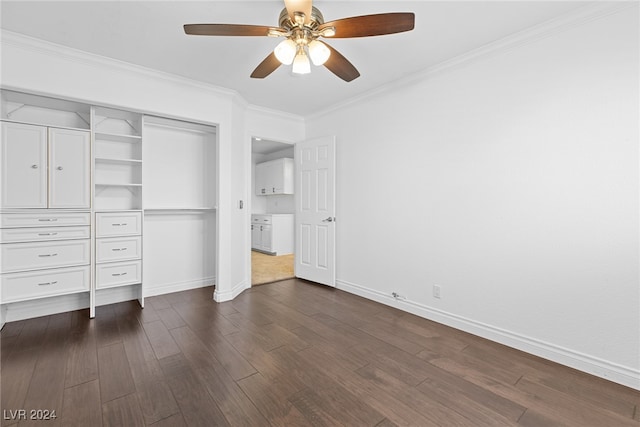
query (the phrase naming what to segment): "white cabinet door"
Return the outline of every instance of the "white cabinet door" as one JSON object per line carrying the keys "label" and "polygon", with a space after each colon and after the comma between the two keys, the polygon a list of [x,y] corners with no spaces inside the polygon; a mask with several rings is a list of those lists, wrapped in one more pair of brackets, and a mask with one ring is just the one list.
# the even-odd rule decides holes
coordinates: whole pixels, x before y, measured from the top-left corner
{"label": "white cabinet door", "polygon": [[262,225],[261,228],[262,229],[261,236],[261,249],[268,252],[272,252],[272,230],[271,225]]}
{"label": "white cabinet door", "polygon": [[266,188],[266,181],[267,177],[266,175],[267,167],[267,163],[259,163],[261,164],[256,164],[255,169],[255,195],[267,195]]}
{"label": "white cabinet door", "polygon": [[261,233],[261,226],[258,224],[252,224],[251,227],[251,239],[252,249],[261,249],[262,242]]}
{"label": "white cabinet door", "polygon": [[2,128],[2,147],[1,152],[2,208],[47,208],[47,158],[46,127],[4,122],[0,124]]}
{"label": "white cabinet door", "polygon": [[49,208],[90,208],[90,133],[83,131],[49,128],[49,185],[50,189]]}

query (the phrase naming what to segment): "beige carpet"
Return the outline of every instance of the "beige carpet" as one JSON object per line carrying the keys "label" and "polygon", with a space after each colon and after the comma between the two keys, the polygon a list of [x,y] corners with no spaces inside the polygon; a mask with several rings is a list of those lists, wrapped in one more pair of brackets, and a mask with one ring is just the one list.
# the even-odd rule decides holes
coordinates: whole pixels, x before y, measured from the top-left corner
{"label": "beige carpet", "polygon": [[289,279],[294,277],[294,254],[287,255],[273,256],[253,251],[252,252],[252,286],[259,285],[281,280]]}

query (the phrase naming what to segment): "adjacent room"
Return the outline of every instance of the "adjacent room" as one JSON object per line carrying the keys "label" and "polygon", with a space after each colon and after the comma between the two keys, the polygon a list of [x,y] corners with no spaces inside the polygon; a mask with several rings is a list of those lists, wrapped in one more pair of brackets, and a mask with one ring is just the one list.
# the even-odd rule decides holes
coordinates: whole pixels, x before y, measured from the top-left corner
{"label": "adjacent room", "polygon": [[190,1],[0,1],[0,403],[3,426],[41,425],[80,426],[318,425],[377,426],[640,426],[640,9],[638,1],[341,1],[334,0]]}

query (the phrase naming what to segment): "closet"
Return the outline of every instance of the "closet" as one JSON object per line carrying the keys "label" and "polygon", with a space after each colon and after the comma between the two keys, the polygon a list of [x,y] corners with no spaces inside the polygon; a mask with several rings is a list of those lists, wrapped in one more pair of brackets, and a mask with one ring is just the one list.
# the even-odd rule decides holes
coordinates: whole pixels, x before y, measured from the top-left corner
{"label": "closet", "polygon": [[88,307],[93,318],[97,306],[136,298],[144,308],[144,297],[214,284],[216,261],[216,169],[217,136],[215,127],[140,113],[3,90],[0,94],[1,113],[0,180],[0,250],[2,257],[0,276],[0,325],[8,321]]}

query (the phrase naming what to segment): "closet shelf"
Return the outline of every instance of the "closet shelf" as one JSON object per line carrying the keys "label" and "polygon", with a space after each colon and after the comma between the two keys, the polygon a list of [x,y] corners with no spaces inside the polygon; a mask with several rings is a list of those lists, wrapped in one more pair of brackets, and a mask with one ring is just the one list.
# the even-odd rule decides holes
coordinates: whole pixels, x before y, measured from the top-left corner
{"label": "closet shelf", "polygon": [[103,187],[107,186],[116,187],[142,187],[142,184],[136,183],[95,183],[96,186],[100,186]]}
{"label": "closet shelf", "polygon": [[158,214],[167,213],[177,213],[175,214],[184,213],[194,213],[192,212],[203,213],[214,212],[218,209],[215,207],[159,207],[155,208],[144,208],[145,214],[149,214],[160,213]]}
{"label": "closet shelf", "polygon": [[106,163],[119,164],[131,164],[135,165],[138,164],[142,164],[142,160],[133,159],[127,158],[120,158],[100,157],[95,157],[96,162]]}
{"label": "closet shelf", "polygon": [[142,141],[142,137],[138,135],[119,134],[100,132],[95,132],[95,140],[106,140],[119,142],[123,142],[138,143]]}

